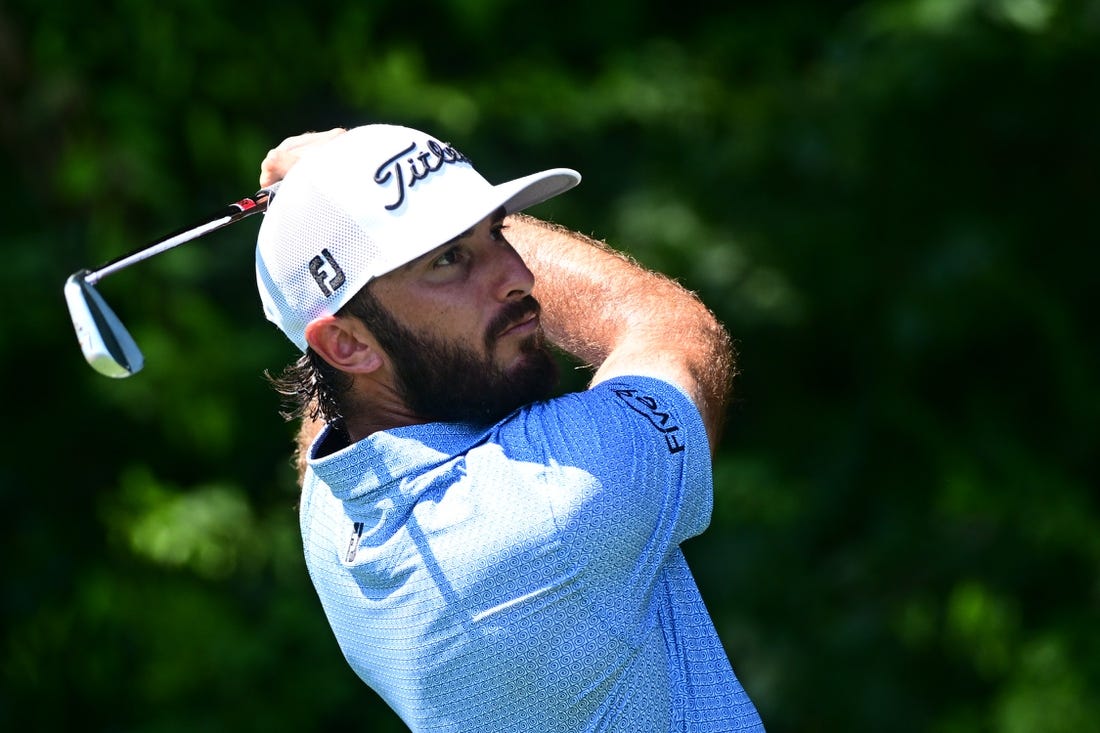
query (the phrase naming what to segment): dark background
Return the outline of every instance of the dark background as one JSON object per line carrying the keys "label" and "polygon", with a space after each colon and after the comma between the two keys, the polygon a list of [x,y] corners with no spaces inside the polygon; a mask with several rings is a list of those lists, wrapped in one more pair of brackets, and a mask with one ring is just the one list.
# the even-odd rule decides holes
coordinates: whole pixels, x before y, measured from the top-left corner
{"label": "dark background", "polygon": [[574,166],[586,177],[578,189],[532,212],[604,239],[699,291],[737,338],[742,373],[715,468],[717,501],[711,530],[685,547],[734,666],[771,731],[1034,732],[1096,730],[1100,716],[1100,559],[1097,197],[1100,192],[1100,3],[1093,0],[914,0],[736,3],[704,12],[687,2],[536,3],[502,0],[216,3],[209,0],[68,2],[0,1],[0,351],[7,429],[0,479],[3,584],[0,599],[0,729],[135,732],[400,730],[395,718],[344,664],[305,573],[297,534],[291,436],[261,372],[280,369],[295,353],[261,312],[253,276],[254,218],[106,279],[99,288],[145,350],[146,370],[126,381],[101,378],[83,362],[60,294],[65,278],[175,230],[255,189],[260,159],[283,138],[304,131],[386,120],[423,128],[455,143],[494,182],[551,166]]}

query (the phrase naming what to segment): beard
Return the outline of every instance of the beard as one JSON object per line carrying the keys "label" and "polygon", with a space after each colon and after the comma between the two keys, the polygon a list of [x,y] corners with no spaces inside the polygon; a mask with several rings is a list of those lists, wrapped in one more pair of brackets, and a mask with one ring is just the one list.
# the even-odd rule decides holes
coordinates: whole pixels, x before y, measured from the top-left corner
{"label": "beard", "polygon": [[509,303],[488,327],[484,339],[484,352],[428,335],[414,332],[390,317],[384,327],[374,329],[375,336],[392,361],[399,394],[407,406],[419,417],[432,422],[463,422],[484,425],[493,424],[524,405],[550,397],[557,382],[557,365],[547,348],[541,329],[520,342],[520,357],[517,364],[506,371],[491,360],[501,332],[532,312],[538,313],[539,305],[533,297],[527,296],[521,300]]}

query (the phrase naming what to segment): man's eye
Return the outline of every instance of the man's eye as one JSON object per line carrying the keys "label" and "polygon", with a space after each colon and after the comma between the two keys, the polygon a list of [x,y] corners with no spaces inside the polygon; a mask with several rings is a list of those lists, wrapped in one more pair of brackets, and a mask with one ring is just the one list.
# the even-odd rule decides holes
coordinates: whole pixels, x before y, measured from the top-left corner
{"label": "man's eye", "polygon": [[505,232],[508,228],[505,224],[501,223],[493,226],[491,229],[491,235],[494,240],[502,241],[506,239]]}
{"label": "man's eye", "polygon": [[462,260],[462,255],[458,247],[452,247],[439,256],[433,263],[433,266],[438,267],[445,267],[457,264]]}

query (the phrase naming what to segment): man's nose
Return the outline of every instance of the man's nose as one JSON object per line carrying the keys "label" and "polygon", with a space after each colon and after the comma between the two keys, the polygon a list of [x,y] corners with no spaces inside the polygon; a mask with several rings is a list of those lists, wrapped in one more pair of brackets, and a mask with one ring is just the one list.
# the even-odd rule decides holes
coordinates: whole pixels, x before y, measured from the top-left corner
{"label": "man's nose", "polygon": [[510,245],[506,245],[499,251],[498,262],[497,279],[494,285],[495,294],[498,299],[504,301],[522,298],[530,294],[534,286],[534,275],[526,265],[518,253]]}

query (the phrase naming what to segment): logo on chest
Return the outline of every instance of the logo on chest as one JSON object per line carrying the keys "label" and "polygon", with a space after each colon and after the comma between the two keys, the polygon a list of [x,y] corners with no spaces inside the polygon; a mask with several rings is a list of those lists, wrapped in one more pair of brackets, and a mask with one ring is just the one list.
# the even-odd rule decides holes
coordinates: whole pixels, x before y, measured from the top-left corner
{"label": "logo on chest", "polygon": [[364,529],[364,522],[353,522],[352,530],[345,553],[345,562],[351,564],[355,559],[358,552]]}

